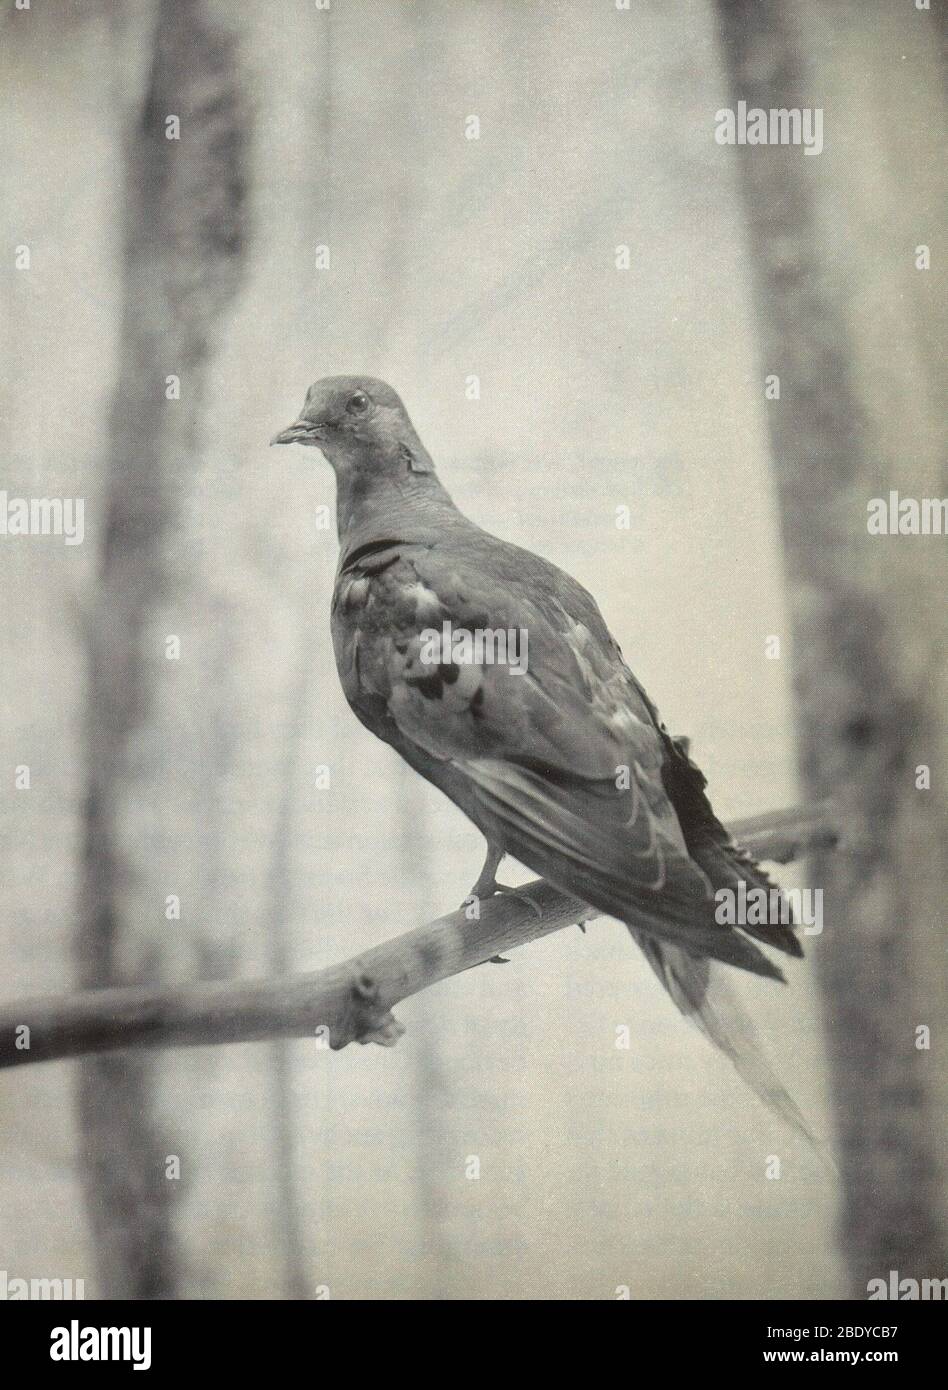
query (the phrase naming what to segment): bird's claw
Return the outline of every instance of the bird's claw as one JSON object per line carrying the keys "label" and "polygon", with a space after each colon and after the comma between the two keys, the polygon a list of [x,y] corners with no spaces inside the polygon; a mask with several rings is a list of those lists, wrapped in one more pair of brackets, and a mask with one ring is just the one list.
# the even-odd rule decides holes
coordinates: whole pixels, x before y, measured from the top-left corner
{"label": "bird's claw", "polygon": [[522,899],[530,905],[537,915],[538,919],[542,920],[543,916],[543,912],[542,908],[536,900],[528,893],[521,888],[498,884],[495,886],[496,892],[508,894]]}
{"label": "bird's claw", "polygon": [[540,905],[529,893],[518,887],[500,884],[494,881],[490,885],[484,886],[476,884],[461,906],[465,907],[475,900],[481,902],[497,894],[506,894],[521,898],[528,903],[537,915],[538,919],[543,920],[543,911]]}

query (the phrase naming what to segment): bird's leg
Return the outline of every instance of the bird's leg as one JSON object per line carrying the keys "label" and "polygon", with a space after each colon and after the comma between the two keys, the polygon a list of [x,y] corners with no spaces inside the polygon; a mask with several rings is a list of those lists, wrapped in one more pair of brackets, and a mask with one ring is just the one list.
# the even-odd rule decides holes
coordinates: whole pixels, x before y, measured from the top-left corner
{"label": "bird's leg", "polygon": [[479,876],[471,889],[466,902],[473,898],[484,899],[491,897],[499,890],[496,881],[496,872],[505,854],[503,847],[488,841],[486,860]]}
{"label": "bird's leg", "polygon": [[[484,865],[476,882],[462,905],[463,908],[475,900],[480,901],[493,896],[498,893],[507,893],[521,898],[526,901],[542,920],[542,908],[529,894],[518,888],[500,884],[496,881],[496,871],[505,855],[504,847],[487,840],[487,854]],[[490,963],[508,963],[508,959],[499,955],[490,959]]]}
{"label": "bird's leg", "polygon": [[[485,863],[477,880],[462,904],[462,909],[475,902],[492,896],[497,892],[496,871],[504,856],[503,847],[488,841]],[[483,963],[509,963],[508,959],[498,955]]]}
{"label": "bird's leg", "polygon": [[478,879],[465,900],[465,904],[474,899],[482,900],[499,893],[505,893],[520,897],[528,903],[542,920],[542,909],[536,901],[522,889],[498,883],[496,879],[496,871],[505,855],[504,847],[488,841],[487,857]]}

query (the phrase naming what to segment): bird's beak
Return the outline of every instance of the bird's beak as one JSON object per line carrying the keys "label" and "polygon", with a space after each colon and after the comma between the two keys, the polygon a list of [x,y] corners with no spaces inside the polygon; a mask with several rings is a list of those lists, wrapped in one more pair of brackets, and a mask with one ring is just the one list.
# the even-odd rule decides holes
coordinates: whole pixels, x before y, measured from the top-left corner
{"label": "bird's beak", "polygon": [[309,439],[318,439],[319,435],[318,427],[311,421],[299,419],[288,427],[273,436],[270,442],[271,446],[279,444],[289,444],[295,442],[302,442]]}

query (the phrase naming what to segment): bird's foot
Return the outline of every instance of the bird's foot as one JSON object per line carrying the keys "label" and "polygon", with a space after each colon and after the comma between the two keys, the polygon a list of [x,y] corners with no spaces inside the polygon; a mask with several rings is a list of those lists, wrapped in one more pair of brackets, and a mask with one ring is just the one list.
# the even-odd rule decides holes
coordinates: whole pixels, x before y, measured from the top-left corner
{"label": "bird's foot", "polygon": [[[475,902],[479,908],[481,901],[488,900],[495,895],[503,893],[519,897],[526,901],[542,920],[542,908],[529,894],[518,888],[500,884],[493,879],[488,882],[478,881],[462,904],[462,909],[469,909]],[[508,964],[510,959],[500,955],[496,955],[481,963]]]}
{"label": "bird's foot", "polygon": [[538,919],[542,920],[543,916],[543,910],[539,903],[527,892],[521,888],[499,884],[495,884],[495,892],[502,893],[518,897],[527,902],[537,915]]}
{"label": "bird's foot", "polygon": [[526,891],[517,887],[500,884],[493,880],[485,884],[480,880],[474,886],[462,904],[462,908],[467,908],[475,901],[479,903],[497,894],[506,894],[521,898],[529,904],[541,921],[543,917],[543,910],[539,903]]}

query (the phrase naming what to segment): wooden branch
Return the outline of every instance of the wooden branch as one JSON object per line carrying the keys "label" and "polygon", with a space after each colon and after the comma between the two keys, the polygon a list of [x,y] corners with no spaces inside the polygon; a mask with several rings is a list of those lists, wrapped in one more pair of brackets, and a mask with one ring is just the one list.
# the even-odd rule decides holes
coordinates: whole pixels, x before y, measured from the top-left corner
{"label": "wooden branch", "polygon": [[[158,990],[127,988],[97,990],[0,1006],[0,1068],[129,1048],[212,1045],[280,1038],[314,1038],[318,1046],[339,1049],[354,1041],[392,1045],[404,1030],[389,1011],[399,1002],[447,978],[536,939],[597,916],[595,910],[538,879],[513,894],[502,894],[481,904],[479,919],[469,918],[464,908],[392,939],[346,962],[312,973],[277,979],[176,986]],[[734,825],[734,835],[760,857],[788,861],[813,846],[836,842],[830,814],[822,808],[809,812],[787,810]]]}
{"label": "wooden branch", "polygon": [[839,838],[832,807],[827,803],[819,803],[810,808],[797,808],[779,812],[771,812],[743,820],[732,827],[732,833],[739,844],[758,860],[766,860],[782,864],[793,862],[809,850],[834,848]]}

